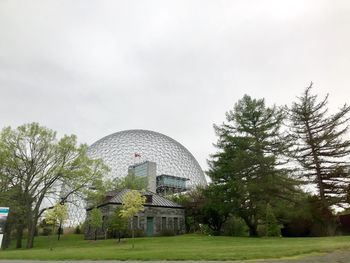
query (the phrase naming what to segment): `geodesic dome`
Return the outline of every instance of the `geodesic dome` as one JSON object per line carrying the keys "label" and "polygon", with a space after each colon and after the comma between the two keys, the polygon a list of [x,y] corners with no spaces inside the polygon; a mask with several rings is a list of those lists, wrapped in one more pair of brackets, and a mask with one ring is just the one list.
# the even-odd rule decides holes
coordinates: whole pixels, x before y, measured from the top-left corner
{"label": "geodesic dome", "polygon": [[143,130],[126,130],[109,135],[99,140],[90,146],[88,150],[89,157],[95,159],[102,159],[111,169],[107,176],[110,178],[124,178],[128,173],[128,166],[145,161],[151,161],[157,163],[157,175],[164,174],[190,179],[187,182],[187,187],[206,185],[206,180],[203,171],[194,157],[183,145],[171,138],[165,135],[153,131]]}

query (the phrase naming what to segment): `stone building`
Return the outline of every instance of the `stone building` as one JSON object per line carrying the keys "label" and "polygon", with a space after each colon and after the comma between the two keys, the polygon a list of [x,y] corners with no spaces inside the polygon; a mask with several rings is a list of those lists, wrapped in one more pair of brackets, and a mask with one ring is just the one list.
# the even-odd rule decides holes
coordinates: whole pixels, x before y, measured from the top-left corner
{"label": "stone building", "polygon": [[[134,218],[135,229],[142,232],[147,236],[153,236],[160,235],[165,232],[172,232],[175,234],[181,234],[185,233],[185,212],[182,206],[152,192],[146,191],[142,191],[141,194],[146,197],[146,202],[144,206],[144,211],[140,212]],[[121,207],[124,195],[131,190],[130,189],[126,189],[119,192],[109,192],[103,203],[96,207],[102,210],[104,224],[101,229],[97,229],[97,238],[104,238],[106,234],[106,228],[105,223],[115,210],[116,208]],[[94,239],[95,231],[89,224],[87,219],[87,225],[85,228],[85,239]],[[93,208],[87,208],[87,218],[89,217],[89,213]]]}

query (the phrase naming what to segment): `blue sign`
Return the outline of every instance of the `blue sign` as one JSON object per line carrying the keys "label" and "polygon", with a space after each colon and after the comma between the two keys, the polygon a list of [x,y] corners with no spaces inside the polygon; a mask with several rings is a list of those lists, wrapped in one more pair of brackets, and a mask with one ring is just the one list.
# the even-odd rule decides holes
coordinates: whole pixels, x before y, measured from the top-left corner
{"label": "blue sign", "polygon": [[5,230],[5,226],[7,219],[9,211],[9,208],[7,207],[0,207],[0,248],[1,248],[3,236]]}
{"label": "blue sign", "polygon": [[9,208],[7,208],[1,207],[0,210],[1,215],[3,213],[8,214],[9,210]]}

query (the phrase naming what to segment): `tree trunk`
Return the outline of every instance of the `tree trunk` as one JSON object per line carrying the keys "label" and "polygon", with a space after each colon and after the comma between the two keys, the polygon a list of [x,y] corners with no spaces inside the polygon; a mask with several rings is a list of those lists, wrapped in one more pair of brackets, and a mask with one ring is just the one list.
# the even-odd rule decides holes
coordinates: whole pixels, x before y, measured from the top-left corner
{"label": "tree trunk", "polygon": [[16,230],[16,248],[22,248],[22,243],[23,233],[24,227],[22,223],[19,223]]}
{"label": "tree trunk", "polygon": [[4,249],[8,248],[11,240],[11,231],[12,225],[9,221],[5,224],[5,228],[3,240],[2,249]]}
{"label": "tree trunk", "polygon": [[60,240],[61,233],[62,227],[62,223],[61,220],[59,226],[58,231],[58,235],[57,240]]}
{"label": "tree trunk", "polygon": [[134,229],[133,218],[131,218],[131,222],[132,234],[132,248],[134,248]]}
{"label": "tree trunk", "polygon": [[33,219],[28,219],[30,220],[28,228],[28,233],[27,248],[33,248],[34,244],[34,240],[35,236],[36,228],[38,220],[38,217],[36,216],[35,215]]}
{"label": "tree trunk", "polygon": [[96,242],[97,238],[97,227],[95,230],[95,237],[94,239]]}
{"label": "tree trunk", "polygon": [[248,224],[249,232],[249,236],[252,237],[257,237],[258,235],[257,228],[255,226],[249,225]]}
{"label": "tree trunk", "polygon": [[29,248],[33,248],[34,244],[35,231],[35,227],[34,224],[31,224],[31,225],[28,230],[28,238],[26,247]]}
{"label": "tree trunk", "polygon": [[250,221],[248,218],[243,218],[243,219],[248,227],[249,229],[249,236],[252,237],[257,237],[258,235],[257,228],[257,224],[255,224],[251,222]]}
{"label": "tree trunk", "polygon": [[325,204],[326,204],[326,200],[324,191],[323,180],[321,173],[321,170],[319,158],[318,154],[317,154],[313,136],[311,132],[310,126],[308,122],[306,122],[307,133],[309,138],[309,144],[311,148],[311,151],[313,159],[313,163],[315,166],[316,171],[317,185],[319,189],[319,194],[321,201]]}

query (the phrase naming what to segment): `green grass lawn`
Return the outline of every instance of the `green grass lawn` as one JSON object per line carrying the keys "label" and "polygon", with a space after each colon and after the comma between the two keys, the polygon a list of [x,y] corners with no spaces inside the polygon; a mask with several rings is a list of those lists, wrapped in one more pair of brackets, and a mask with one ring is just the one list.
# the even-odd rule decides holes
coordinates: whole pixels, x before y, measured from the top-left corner
{"label": "green grass lawn", "polygon": [[37,237],[35,241],[35,248],[29,250],[25,249],[18,250],[14,249],[10,249],[5,251],[0,251],[0,259],[28,259],[51,260],[70,260],[68,259],[87,260],[157,260],[236,260],[259,259],[292,257],[297,256],[316,253],[328,252],[339,249],[350,249],[350,236],[329,237],[315,238],[259,238],[237,237],[220,237],[197,235],[188,235],[169,237],[135,238],[135,248],[131,249],[131,239],[126,239],[118,244],[116,240],[105,240],[91,241],[83,240],[83,235],[64,235],[60,241],[55,240],[52,236],[52,243],[54,250],[50,250],[50,243],[48,237]]}

